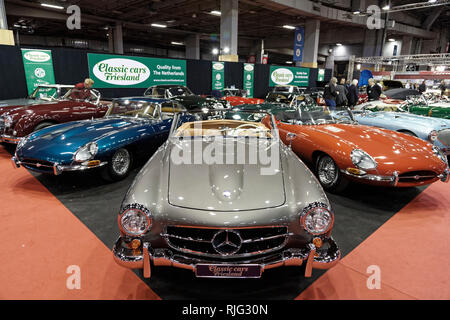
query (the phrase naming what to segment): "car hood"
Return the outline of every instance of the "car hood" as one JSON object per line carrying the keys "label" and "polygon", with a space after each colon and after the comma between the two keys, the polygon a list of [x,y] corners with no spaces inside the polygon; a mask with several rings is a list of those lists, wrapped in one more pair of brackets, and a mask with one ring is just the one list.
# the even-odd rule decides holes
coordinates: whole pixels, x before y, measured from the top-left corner
{"label": "car hood", "polygon": [[221,103],[221,102],[215,99],[209,98],[205,98],[200,96],[194,95],[191,95],[187,96],[177,96],[173,98],[174,100],[178,101],[187,107],[192,106],[201,106],[206,103],[206,104],[215,103]]}
{"label": "car hood", "polygon": [[121,130],[124,130],[133,126],[142,124],[141,120],[130,118],[105,118],[100,119],[77,121],[54,126],[47,129],[43,129],[44,133],[39,134],[39,130],[36,134],[31,135],[29,140],[17,153],[19,157],[24,158],[43,159],[49,161],[61,163],[71,160],[74,153],[82,146],[90,142],[99,140],[115,134]]}
{"label": "car hood", "polygon": [[[256,164],[181,164],[177,156],[185,152],[185,159],[192,159],[192,154],[190,141],[180,141],[173,144],[170,150],[168,194],[169,203],[174,206],[200,210],[215,211],[231,211],[252,210],[282,206],[285,202],[285,191],[282,170],[276,170],[269,175],[261,174],[261,162],[255,160]],[[245,142],[234,140],[233,145],[244,143],[245,154],[248,155],[252,143],[260,144],[258,147],[267,146],[267,141],[246,140]],[[199,145],[204,151],[208,143],[199,141]],[[275,156],[279,161],[280,157],[278,152]],[[229,217],[231,222],[233,217]]]}
{"label": "car hood", "polygon": [[[427,151],[425,154],[423,148],[427,148],[428,143],[418,138],[384,129],[362,125],[340,124],[323,125],[311,126],[311,128],[317,135],[318,133],[329,135],[347,145],[352,149],[361,149],[368,153],[378,162],[390,162],[394,159],[397,161],[405,160],[411,161],[411,156],[421,160],[430,154]],[[430,145],[428,149],[432,149]]]}
{"label": "car hood", "polygon": [[23,107],[31,105],[36,105],[48,103],[47,101],[36,99],[21,98],[21,99],[0,100],[0,114],[10,110],[14,108],[21,107]]}
{"label": "car hood", "polygon": [[388,118],[394,120],[398,122],[402,122],[410,125],[412,124],[422,126],[431,129],[439,130],[445,128],[450,127],[450,120],[438,118],[428,117],[423,116],[410,113],[402,112],[373,112],[369,116],[363,117],[359,115],[355,115],[355,120],[365,119],[370,120],[371,117],[381,117]]}

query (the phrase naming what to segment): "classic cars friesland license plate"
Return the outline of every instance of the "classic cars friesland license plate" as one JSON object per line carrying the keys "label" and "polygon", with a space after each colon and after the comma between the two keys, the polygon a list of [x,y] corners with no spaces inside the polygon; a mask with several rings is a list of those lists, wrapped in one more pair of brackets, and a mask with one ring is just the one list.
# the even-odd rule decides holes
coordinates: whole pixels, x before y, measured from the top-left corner
{"label": "classic cars friesland license plate", "polygon": [[196,264],[196,276],[199,277],[222,278],[261,278],[261,265],[238,265],[216,264]]}

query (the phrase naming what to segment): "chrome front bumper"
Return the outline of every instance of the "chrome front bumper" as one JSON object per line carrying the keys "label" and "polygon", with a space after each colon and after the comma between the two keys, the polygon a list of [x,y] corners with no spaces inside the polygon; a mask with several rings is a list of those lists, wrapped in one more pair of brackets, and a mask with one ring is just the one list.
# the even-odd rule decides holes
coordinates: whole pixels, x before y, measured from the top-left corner
{"label": "chrome front bumper", "polygon": [[[67,171],[84,171],[90,169],[98,168],[103,166],[107,164],[107,162],[101,162],[97,165],[93,166],[83,165],[84,164],[69,165],[61,165],[57,163],[53,164],[53,166],[45,165],[39,165],[39,167],[43,167],[46,168],[51,169],[54,175],[60,175],[62,172]],[[43,172],[35,168],[32,167],[36,165],[34,164],[19,161],[16,157],[17,156],[13,156],[11,159],[14,168],[20,168],[21,165],[27,168],[27,169],[34,170],[39,172]]]}
{"label": "chrome front bumper", "polygon": [[11,136],[7,135],[4,135],[0,136],[0,142],[4,142],[14,144],[18,144],[22,138],[20,137]]}
{"label": "chrome front bumper", "polygon": [[391,185],[392,186],[398,186],[399,176],[397,171],[394,171],[393,175],[392,176],[388,176],[369,174],[365,174],[361,175],[353,174],[345,170],[341,169],[340,171],[344,174],[350,177],[359,179],[364,180],[383,183],[387,183]]}
{"label": "chrome front bumper", "polygon": [[442,174],[438,175],[438,178],[443,182],[448,183],[450,179],[450,170],[448,167]]}
{"label": "chrome front bumper", "polygon": [[150,261],[156,266],[165,266],[185,269],[193,271],[196,275],[197,265],[205,264],[210,265],[219,265],[234,266],[238,267],[248,265],[260,265],[262,274],[266,270],[279,267],[288,266],[301,266],[306,263],[305,273],[305,277],[310,277],[313,269],[327,269],[333,267],[340,259],[340,251],[332,237],[327,239],[330,245],[330,249],[326,252],[317,251],[315,245],[310,243],[307,248],[300,249],[296,248],[289,248],[279,252],[263,256],[256,256],[252,259],[248,258],[244,261],[213,261],[186,255],[171,250],[167,248],[151,248],[150,244],[145,242],[140,249],[137,251],[123,247],[123,238],[120,236],[112,250],[115,262],[122,266],[131,269],[143,269],[144,278],[151,278],[151,267]]}

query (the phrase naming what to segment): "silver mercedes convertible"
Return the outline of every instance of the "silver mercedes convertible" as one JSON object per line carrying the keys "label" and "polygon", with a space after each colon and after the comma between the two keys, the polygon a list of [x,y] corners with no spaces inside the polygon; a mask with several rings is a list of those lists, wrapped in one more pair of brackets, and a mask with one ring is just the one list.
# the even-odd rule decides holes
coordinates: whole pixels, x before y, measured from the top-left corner
{"label": "silver mercedes convertible", "polygon": [[[233,111],[227,110],[221,114],[217,111],[191,114],[177,113],[174,118],[168,140],[157,151],[137,175],[125,197],[118,216],[118,223],[121,235],[113,247],[113,255],[116,262],[122,266],[134,269],[143,269],[143,277],[150,278],[152,267],[167,266],[192,270],[197,277],[226,278],[259,278],[266,269],[287,266],[305,266],[305,276],[310,277],[313,268],[326,269],[335,265],[340,259],[340,250],[331,236],[334,219],[334,214],[322,187],[304,163],[280,140],[275,119],[267,114],[272,130],[260,123],[233,120]],[[291,140],[296,134],[289,134]]]}

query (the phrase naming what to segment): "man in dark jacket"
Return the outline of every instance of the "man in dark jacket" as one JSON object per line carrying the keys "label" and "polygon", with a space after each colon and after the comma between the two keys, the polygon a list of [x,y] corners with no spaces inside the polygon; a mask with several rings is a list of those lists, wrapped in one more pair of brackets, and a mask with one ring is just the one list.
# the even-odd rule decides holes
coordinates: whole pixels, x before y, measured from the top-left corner
{"label": "man in dark jacket", "polygon": [[346,106],[348,102],[347,97],[348,91],[345,87],[344,85],[338,84],[337,87],[338,94],[336,98],[336,106],[342,107],[340,106]]}
{"label": "man in dark jacket", "polygon": [[348,102],[349,107],[352,109],[357,103],[359,99],[359,91],[357,86],[358,84],[358,80],[356,79],[354,79],[349,87],[347,96]]}
{"label": "man in dark jacket", "polygon": [[379,100],[380,94],[381,96],[382,91],[380,86],[376,84],[373,78],[371,78],[368,80],[367,93],[368,97],[368,101],[372,101]]}
{"label": "man in dark jacket", "polygon": [[426,91],[426,88],[425,79],[420,85],[418,89],[419,92],[422,93]]}
{"label": "man in dark jacket", "polygon": [[323,98],[324,98],[326,104],[329,108],[331,110],[335,110],[336,108],[336,98],[338,94],[337,89],[337,78],[333,77],[327,85],[325,85]]}

